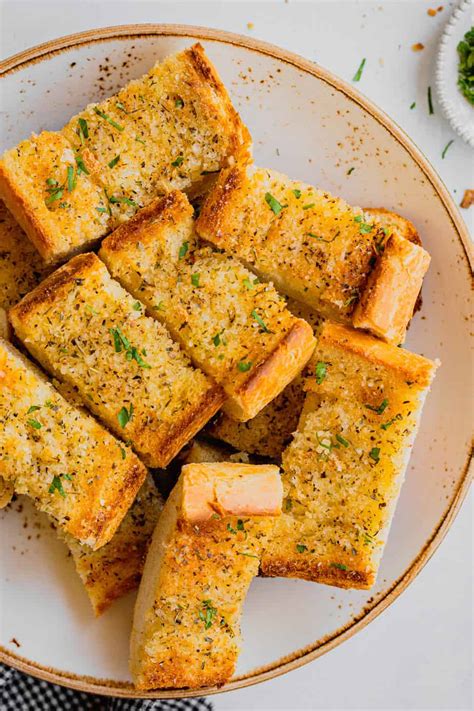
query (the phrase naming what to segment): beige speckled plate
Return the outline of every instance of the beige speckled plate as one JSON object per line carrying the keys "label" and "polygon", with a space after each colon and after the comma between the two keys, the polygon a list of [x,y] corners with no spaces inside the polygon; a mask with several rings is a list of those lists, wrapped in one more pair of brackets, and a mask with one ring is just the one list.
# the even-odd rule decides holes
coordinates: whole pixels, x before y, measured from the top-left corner
{"label": "beige speckled plate", "polygon": [[[309,61],[269,45],[227,33],[185,26],[137,25],[90,31],[41,45],[3,62],[3,96],[4,128],[0,150],[10,147],[33,131],[59,128],[90,100],[99,100],[147,70],[157,59],[183,48],[199,38],[215,63],[253,135],[257,163],[322,186],[356,204],[382,206],[401,212],[414,222],[434,259],[424,287],[423,307],[410,328],[408,347],[429,357],[439,357],[443,362],[427,404],[378,580],[373,591],[343,591],[298,580],[256,579],[246,602],[243,621],[244,646],[235,679],[223,688],[237,688],[276,676],[318,657],[370,622],[406,588],[441,542],[467,491],[470,438],[470,358],[467,350],[470,283],[467,231],[448,192],[422,154],[389,118],[345,83]],[[134,595],[117,602],[103,617],[96,621],[67,553],[43,519],[22,498],[1,515],[0,641],[3,661],[39,677],[84,690],[134,697],[127,666],[128,639]],[[190,695],[194,692],[158,691],[147,696],[163,698]]]}

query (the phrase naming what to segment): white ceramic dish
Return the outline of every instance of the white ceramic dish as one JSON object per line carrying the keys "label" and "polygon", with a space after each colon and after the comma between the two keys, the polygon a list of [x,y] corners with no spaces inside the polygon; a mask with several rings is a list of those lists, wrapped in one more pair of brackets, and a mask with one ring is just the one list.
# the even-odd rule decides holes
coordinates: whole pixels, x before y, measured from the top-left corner
{"label": "white ceramic dish", "polygon": [[474,148],[474,108],[463,95],[457,85],[459,58],[457,50],[457,46],[474,24],[474,6],[472,0],[463,0],[454,11],[443,33],[440,43],[436,66],[436,88],[439,102],[443,112],[449,121],[452,127],[470,146]]}
{"label": "white ceramic dish", "polygon": [[[34,131],[60,128],[71,115],[92,100],[99,100],[149,68],[156,60],[199,39],[215,63],[253,135],[257,162],[322,186],[356,204],[386,207],[402,213],[415,222],[434,260],[424,286],[423,307],[411,326],[407,347],[430,357],[440,357],[443,363],[430,394],[377,583],[372,591],[347,591],[297,580],[259,579],[253,582],[243,617],[244,644],[235,679],[223,689],[242,687],[281,674],[326,652],[372,620],[404,590],[439,545],[467,491],[470,436],[470,358],[467,350],[470,283],[467,231],[445,187],[421,153],[388,117],[347,85],[311,62],[269,45],[227,33],[191,27],[141,25],[96,30],[47,43],[10,59],[3,64],[3,107],[5,122],[1,152]],[[82,690],[134,697],[127,666],[128,640],[134,595],[128,595],[97,620],[65,549],[45,521],[22,498],[1,514],[1,640],[3,661],[37,676]],[[192,695],[196,692],[160,691],[139,696],[168,697]]]}

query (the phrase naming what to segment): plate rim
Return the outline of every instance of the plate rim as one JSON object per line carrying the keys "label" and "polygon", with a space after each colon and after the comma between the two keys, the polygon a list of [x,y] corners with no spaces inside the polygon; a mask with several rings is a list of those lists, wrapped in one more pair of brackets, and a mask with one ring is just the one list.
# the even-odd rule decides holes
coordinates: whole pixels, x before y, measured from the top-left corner
{"label": "plate rim", "polygon": [[[101,42],[147,36],[165,36],[186,37],[193,40],[209,40],[237,46],[277,59],[321,80],[343,94],[369,114],[406,150],[424,174],[446,211],[463,250],[465,264],[472,275],[474,256],[468,230],[451,195],[427,158],[399,125],[372,102],[346,82],[319,65],[294,53],[269,43],[226,31],[185,24],[167,24],[142,23],[103,27],[72,34],[48,41],[15,54],[0,62],[0,78],[29,66],[48,59],[70,49]],[[59,685],[89,693],[128,698],[151,698],[155,699],[184,698],[198,695],[210,695],[243,688],[272,679],[310,662],[334,648],[362,629],[386,609],[408,586],[419,573],[441,543],[454,520],[469,489],[470,479],[469,472],[474,450],[472,446],[466,453],[466,459],[450,502],[425,544],[404,572],[377,601],[363,609],[359,616],[327,637],[317,641],[267,665],[253,669],[244,675],[237,676],[223,686],[192,689],[157,690],[147,692],[137,691],[130,683],[74,674],[38,664],[0,646],[0,661],[22,672]]]}

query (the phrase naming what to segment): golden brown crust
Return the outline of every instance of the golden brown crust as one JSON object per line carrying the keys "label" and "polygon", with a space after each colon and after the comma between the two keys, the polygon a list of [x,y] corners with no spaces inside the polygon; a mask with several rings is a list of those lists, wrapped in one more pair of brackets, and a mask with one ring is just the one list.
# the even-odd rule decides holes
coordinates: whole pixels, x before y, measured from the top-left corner
{"label": "golden brown crust", "polygon": [[202,45],[198,42],[188,49],[186,53],[192,64],[196,72],[202,79],[207,84],[211,87],[220,98],[224,114],[229,124],[229,132],[231,146],[228,158],[233,160],[246,161],[251,159],[251,151],[252,141],[250,133],[232,104],[229,95],[214,66],[209,60]]}
{"label": "golden brown crust", "polygon": [[374,585],[376,575],[374,571],[345,570],[341,563],[338,567],[330,563],[302,557],[298,560],[294,558],[278,558],[278,554],[273,554],[271,558],[263,558],[260,574],[264,577],[281,577],[296,578],[333,586],[345,589],[369,589]]}
{"label": "golden brown crust", "polygon": [[146,555],[153,531],[160,514],[163,502],[149,474],[113,537],[106,545],[96,551],[87,546],[81,545],[69,536],[62,536],[71,551],[76,568],[89,597],[96,616],[102,614],[113,602],[138,586],[142,573]]}
{"label": "golden brown crust", "polygon": [[13,497],[14,493],[14,486],[13,481],[7,480],[0,475],[0,509],[6,507],[11,501]]}
{"label": "golden brown crust", "polygon": [[247,421],[261,411],[263,407],[274,399],[301,371],[311,356],[316,344],[313,332],[309,324],[302,320],[298,320],[291,328],[268,359],[258,367],[241,387],[233,400],[228,400],[223,407],[224,411],[231,417],[240,421]]}
{"label": "golden brown crust", "polygon": [[54,247],[54,243],[50,237],[43,229],[30,203],[23,194],[19,193],[7,172],[3,161],[0,159],[0,195],[8,209],[13,215],[20,226],[25,232],[33,243],[45,261],[49,261],[51,257],[51,253]]}
{"label": "golden brown crust", "polygon": [[399,344],[404,342],[407,325],[412,317],[420,290],[431,259],[429,254],[420,246],[394,233],[390,236],[382,254],[378,257],[377,262],[369,277],[366,285],[352,317],[354,327],[368,330],[375,335],[390,343]]}
{"label": "golden brown crust", "polygon": [[[431,383],[436,365],[430,360],[419,355],[385,343],[369,335],[353,329],[326,321],[321,331],[318,341],[318,349],[326,346],[338,348],[349,354],[353,354],[361,357],[369,363],[387,368],[402,379],[414,383],[423,388],[428,387]],[[317,383],[314,377],[308,377],[305,384],[306,390],[317,391]]]}
{"label": "golden brown crust", "polygon": [[422,246],[421,238],[414,224],[406,218],[396,213],[381,207],[378,208],[370,207],[364,209],[364,214],[376,220],[389,234],[389,236],[393,233],[398,235],[419,246]]}
{"label": "golden brown crust", "polygon": [[51,304],[61,297],[63,290],[69,286],[75,279],[79,279],[83,276],[96,265],[97,258],[94,253],[85,253],[74,258],[51,274],[33,290],[26,295],[21,301],[10,310],[10,318],[15,322],[20,322],[28,318],[30,314],[35,312],[37,307],[46,304]]}

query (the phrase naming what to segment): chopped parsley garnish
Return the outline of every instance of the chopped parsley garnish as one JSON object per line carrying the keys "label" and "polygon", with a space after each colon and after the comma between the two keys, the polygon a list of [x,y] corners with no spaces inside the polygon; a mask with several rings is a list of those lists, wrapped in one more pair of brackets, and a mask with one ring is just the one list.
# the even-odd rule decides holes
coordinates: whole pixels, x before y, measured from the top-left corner
{"label": "chopped parsley garnish", "polygon": [[136,208],[138,207],[137,203],[132,199],[125,196],[115,197],[117,196],[109,196],[107,195],[109,203],[114,204],[118,204],[123,203]]}
{"label": "chopped parsley garnish", "polygon": [[150,365],[144,362],[137,348],[131,345],[128,340],[121,331],[119,327],[109,329],[114,341],[115,352],[118,353],[122,352],[122,348],[125,352],[127,362],[128,361],[135,360],[138,365],[143,368],[150,369]]}
{"label": "chopped parsley garnish", "polygon": [[153,307],[155,310],[159,311],[164,310],[164,303],[165,302],[161,301]]}
{"label": "chopped parsley garnish", "polygon": [[363,58],[354,76],[353,77],[353,81],[356,82],[360,81],[365,65],[366,61],[366,58]]}
{"label": "chopped parsley garnish", "polygon": [[306,235],[314,239],[327,243],[331,243],[335,240],[339,233],[338,231],[331,239],[326,239],[311,232],[307,232]]}
{"label": "chopped parsley garnish", "polygon": [[319,361],[316,365],[315,369],[315,373],[316,381],[318,385],[322,384],[327,374],[327,363]]}
{"label": "chopped parsley garnish", "polygon": [[331,562],[330,567],[336,568],[343,571],[347,571],[347,566],[343,564],[337,563],[332,563]]}
{"label": "chopped parsley garnish", "polygon": [[61,199],[63,195],[64,185],[59,185],[58,181],[52,178],[48,178],[46,181],[47,186],[46,190],[49,194],[47,198],[45,199],[45,203],[48,205],[56,201]]}
{"label": "chopped parsley garnish", "polygon": [[181,97],[177,97],[175,100],[175,107],[178,108],[183,108],[184,106],[184,102]]}
{"label": "chopped parsley garnish", "polygon": [[453,143],[454,143],[454,139],[451,139],[446,145],[442,152],[442,156],[441,154],[442,159],[444,159],[448,150]]}
{"label": "chopped parsley garnish", "polygon": [[42,428],[42,424],[37,420],[32,418],[27,420],[27,424],[30,426],[34,429],[38,430]]}
{"label": "chopped parsley garnish", "polygon": [[403,419],[402,415],[399,412],[397,415],[390,420],[385,423],[384,422],[381,426],[381,430],[382,429],[386,431],[395,421],[399,421]]}
{"label": "chopped parsley garnish", "polygon": [[87,175],[90,175],[89,171],[85,165],[82,158],[78,153],[75,157],[76,162],[77,166],[77,173],[80,174],[81,172]]}
{"label": "chopped parsley garnish", "polygon": [[240,551],[237,553],[243,556],[254,558],[258,560],[260,558],[256,555],[245,552],[240,552]]}
{"label": "chopped parsley garnish", "polygon": [[116,166],[120,159],[120,154],[119,154],[116,156],[108,163],[108,167],[112,169],[113,168]]}
{"label": "chopped parsley garnish", "polygon": [[352,175],[351,174],[355,169],[355,167],[350,167],[352,168],[349,168],[346,174],[348,175]]}
{"label": "chopped parsley garnish", "polygon": [[306,551],[307,551],[307,546],[303,544],[296,544],[296,549],[298,553],[302,553]]}
{"label": "chopped parsley garnish", "polygon": [[124,428],[132,418],[133,412],[133,404],[130,404],[130,408],[128,409],[124,406],[122,407],[117,416],[118,417],[118,421],[121,427]]}
{"label": "chopped parsley garnish", "polygon": [[179,254],[178,255],[179,259],[180,259],[184,258],[188,251],[189,247],[189,243],[190,242],[187,241],[183,242],[179,250]]}
{"label": "chopped parsley garnish", "polygon": [[241,372],[246,372],[250,370],[252,366],[252,362],[250,362],[240,361],[237,365],[238,370]]}
{"label": "chopped parsley garnish", "polygon": [[428,104],[429,114],[433,116],[434,112],[432,100],[431,86],[428,86],[427,95]]}
{"label": "chopped parsley garnish", "polygon": [[76,186],[76,176],[74,168],[71,164],[67,168],[67,179],[68,191],[71,193],[74,189]]}
{"label": "chopped parsley garnish", "polygon": [[292,191],[295,197],[298,199],[301,197],[301,190],[297,189],[292,190]]}
{"label": "chopped parsley garnish", "polygon": [[144,145],[146,145],[146,142],[141,138],[137,135],[136,137],[135,135],[135,141],[142,143]]}
{"label": "chopped parsley garnish", "polygon": [[457,51],[459,56],[458,77],[457,84],[462,93],[471,104],[474,105],[474,26],[464,35],[464,39],[459,42],[457,46]]}
{"label": "chopped parsley garnish", "polygon": [[220,333],[217,333],[213,338],[212,340],[215,347],[218,347],[221,343]]}
{"label": "chopped parsley garnish", "polygon": [[171,164],[173,167],[177,167],[181,166],[184,160],[184,157],[181,155],[177,157]]}
{"label": "chopped parsley garnish", "polygon": [[128,113],[124,105],[120,102],[116,102],[116,106],[117,108],[125,113]]}
{"label": "chopped parsley garnish", "polygon": [[409,109],[410,107],[410,110],[413,110],[416,106],[416,102],[414,102],[410,105]]}
{"label": "chopped parsley garnish", "polygon": [[126,459],[126,451],[123,447],[119,446],[120,452],[121,452],[121,456],[123,460]]}
{"label": "chopped parsley garnish", "polygon": [[133,305],[133,309],[136,311],[140,311],[142,310],[142,306],[140,302],[139,301],[135,301]]}
{"label": "chopped parsley garnish", "polygon": [[199,618],[204,622],[204,626],[207,631],[212,625],[213,621],[217,614],[217,609],[213,605],[211,600],[203,600],[202,604],[202,608],[199,612]]}
{"label": "chopped parsley garnish", "polygon": [[37,411],[41,409],[41,406],[37,405],[34,405],[30,406],[27,412],[27,414],[31,414],[33,412]]}
{"label": "chopped parsley garnish", "polygon": [[379,415],[383,413],[389,404],[389,403],[388,399],[383,399],[380,405],[378,406],[374,406],[367,404],[364,406],[368,409],[378,414]]}
{"label": "chopped parsley garnish", "polygon": [[243,283],[248,290],[252,290],[259,281],[258,277],[256,277],[253,281],[248,277],[246,277],[243,281]]}
{"label": "chopped parsley garnish", "polygon": [[313,208],[315,205],[315,203],[310,203],[305,205],[301,208],[304,210],[307,210]]}
{"label": "chopped parsley garnish", "polygon": [[235,530],[229,522],[227,525],[227,530],[236,535],[238,531],[246,532],[245,531],[244,523],[242,519],[238,519]]}
{"label": "chopped parsley garnish", "polygon": [[336,434],[336,439],[340,444],[346,448],[349,447],[349,441],[347,440],[339,434]]}
{"label": "chopped parsley garnish", "polygon": [[96,107],[94,107],[94,112],[104,120],[106,121],[116,129],[119,131],[123,131],[124,127],[119,124],[112,119],[109,115],[101,111],[101,110]]}
{"label": "chopped parsley garnish", "polygon": [[369,234],[374,228],[374,226],[363,221],[363,217],[361,215],[357,215],[353,220],[359,224],[359,233],[363,235],[365,234]]}
{"label": "chopped parsley garnish", "polygon": [[380,448],[376,447],[373,447],[369,453],[370,458],[374,460],[375,463],[378,463],[380,458]]}
{"label": "chopped parsley garnish", "polygon": [[280,213],[287,205],[282,205],[271,193],[267,192],[265,195],[265,200],[272,211],[275,215],[279,215]]}
{"label": "chopped parsley garnish", "polygon": [[108,212],[107,208],[98,206],[100,207],[98,207],[95,208],[98,213],[103,214]]}
{"label": "chopped parsley garnish", "polygon": [[52,495],[56,490],[64,499],[67,493],[64,490],[60,476],[55,475],[53,478],[48,490]]}
{"label": "chopped parsley garnish", "polygon": [[82,143],[83,143],[83,140],[88,138],[89,137],[88,126],[87,121],[83,118],[79,118],[78,121],[78,126],[77,131]]}
{"label": "chopped parsley garnish", "polygon": [[198,288],[200,285],[199,280],[200,282],[200,274],[198,273],[193,273],[191,276],[191,282],[194,287]]}
{"label": "chopped parsley garnish", "polygon": [[263,320],[256,311],[254,308],[251,313],[252,318],[255,320],[265,333],[271,333],[271,332],[268,328]]}

